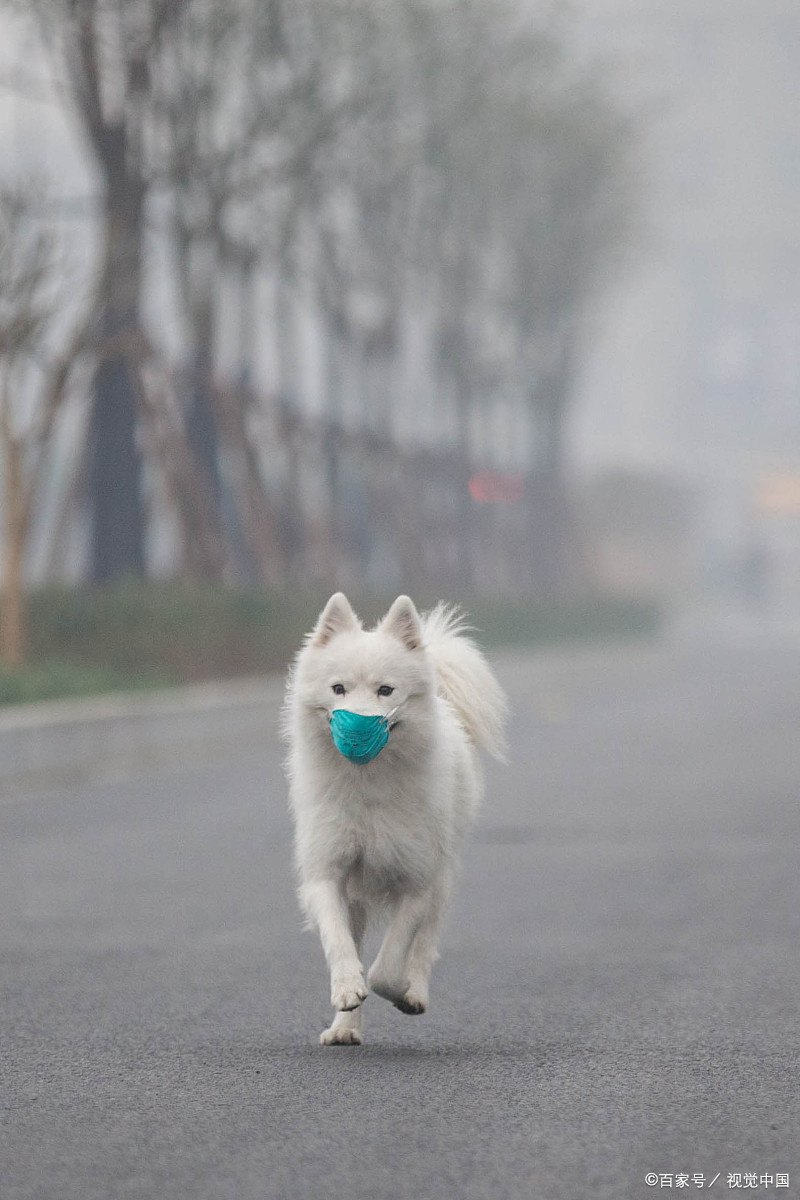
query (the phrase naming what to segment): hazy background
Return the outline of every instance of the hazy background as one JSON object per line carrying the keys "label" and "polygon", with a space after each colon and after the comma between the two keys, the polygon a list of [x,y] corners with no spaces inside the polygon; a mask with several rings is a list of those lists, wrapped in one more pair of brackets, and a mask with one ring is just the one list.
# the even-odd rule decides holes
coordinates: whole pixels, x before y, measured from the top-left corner
{"label": "hazy background", "polygon": [[0,6],[5,663],[52,655],[36,633],[35,597],[52,586],[187,580],[194,586],[290,598],[343,587],[367,596],[405,590],[515,607],[634,605],[690,628],[793,629],[800,603],[800,16],[789,2],[596,0],[591,3],[42,0]]}
{"label": "hazy background", "polygon": [[576,7],[585,41],[611,55],[618,94],[642,116],[643,157],[640,179],[645,218],[630,267],[599,305],[598,338],[588,353],[575,407],[574,452],[583,469],[656,470],[683,480],[696,496],[695,562],[706,586],[743,562],[747,587],[747,555],[754,563],[758,547],[769,562],[771,599],[786,617],[795,612],[798,595],[798,439],[800,360],[800,286],[798,282],[798,213],[800,209],[800,16],[790,3],[627,3],[610,1]]}
{"label": "hazy background", "polygon": [[[656,1186],[714,1186],[716,1194],[796,1195],[800,1128],[798,784],[800,777],[800,6],[790,0],[210,0],[0,0],[0,453],[2,498],[0,736],[0,931],[4,960],[4,1193],[16,1200],[122,1195],[246,1200],[439,1196],[639,1200]],[[315,1039],[329,1019],[329,990],[318,940],[300,934],[278,720],[283,668],[334,588],[372,618],[402,589],[423,605],[439,597],[464,603],[493,659],[510,704],[508,764],[487,763],[487,800],[469,845],[428,1016],[412,1020],[369,998],[365,1047],[323,1052]],[[209,686],[111,699],[109,691],[198,680]],[[98,703],[15,707],[15,701],[103,692]]]}

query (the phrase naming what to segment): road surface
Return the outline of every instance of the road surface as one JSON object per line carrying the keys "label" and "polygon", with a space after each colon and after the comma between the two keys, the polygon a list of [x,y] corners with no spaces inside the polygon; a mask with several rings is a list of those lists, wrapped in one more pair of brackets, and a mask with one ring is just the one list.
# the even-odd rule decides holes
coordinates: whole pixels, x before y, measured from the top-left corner
{"label": "road surface", "polygon": [[9,1200],[596,1200],[697,1193],[800,1197],[800,648],[694,645],[506,657],[501,672],[514,706],[509,767],[489,766],[487,800],[468,852],[427,1015],[410,1019],[370,996],[363,1048],[320,1048],[316,1038],[329,1017],[324,964],[315,938],[301,930],[294,897],[280,752],[266,712],[264,749],[237,762],[19,798],[0,809],[2,855],[3,1069],[0,1195]]}

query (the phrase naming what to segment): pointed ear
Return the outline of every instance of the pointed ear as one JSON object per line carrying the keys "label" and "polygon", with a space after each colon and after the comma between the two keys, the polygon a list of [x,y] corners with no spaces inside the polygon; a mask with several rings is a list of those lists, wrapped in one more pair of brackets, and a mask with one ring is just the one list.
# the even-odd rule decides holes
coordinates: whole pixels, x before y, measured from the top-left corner
{"label": "pointed ear", "polygon": [[319,618],[311,639],[313,646],[325,646],[336,634],[350,630],[356,630],[361,627],[358,619],[344,594],[339,591],[330,598]]}
{"label": "pointed ear", "polygon": [[413,602],[407,595],[401,595],[394,602],[381,623],[380,628],[385,631],[394,635],[410,650],[417,650],[422,648],[423,635],[419,615]]}

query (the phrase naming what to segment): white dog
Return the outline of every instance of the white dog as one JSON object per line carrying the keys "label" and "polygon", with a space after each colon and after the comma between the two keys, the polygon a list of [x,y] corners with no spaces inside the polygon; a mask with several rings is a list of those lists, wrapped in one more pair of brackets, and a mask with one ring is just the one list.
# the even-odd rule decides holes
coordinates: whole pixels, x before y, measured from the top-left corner
{"label": "white dog", "polygon": [[[421,618],[409,597],[400,596],[374,630],[364,630],[344,594],[333,595],[298,655],[289,679],[285,711],[285,733],[290,747],[287,766],[295,828],[300,902],[310,924],[318,929],[331,975],[331,1001],[337,1016],[319,1038],[323,1044],[361,1044],[362,1005],[369,988],[407,1014],[425,1013],[439,926],[454,877],[459,849],[483,792],[477,746],[501,758],[505,697],[479,650],[466,635],[461,617],[441,604]],[[365,981],[360,955],[367,921],[388,912],[388,929]]]}

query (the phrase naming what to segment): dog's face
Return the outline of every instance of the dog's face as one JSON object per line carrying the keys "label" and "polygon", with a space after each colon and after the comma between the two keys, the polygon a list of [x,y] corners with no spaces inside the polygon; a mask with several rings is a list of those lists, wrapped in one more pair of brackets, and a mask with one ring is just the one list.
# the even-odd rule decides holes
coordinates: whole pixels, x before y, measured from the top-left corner
{"label": "dog's face", "polygon": [[432,669],[423,645],[422,629],[416,608],[408,597],[400,596],[374,630],[364,630],[343,593],[336,593],[328,602],[298,659],[294,682],[295,696],[305,710],[316,710],[326,725],[330,714],[338,708],[366,716],[383,716],[400,726],[412,719],[420,704],[433,694]]}

